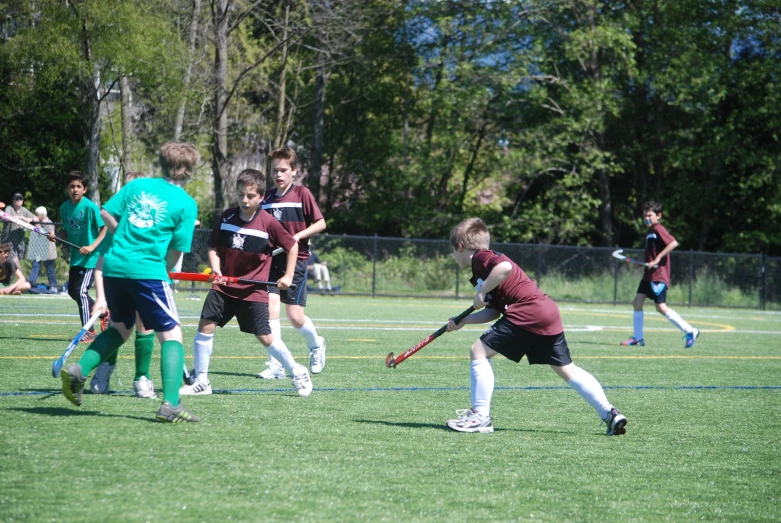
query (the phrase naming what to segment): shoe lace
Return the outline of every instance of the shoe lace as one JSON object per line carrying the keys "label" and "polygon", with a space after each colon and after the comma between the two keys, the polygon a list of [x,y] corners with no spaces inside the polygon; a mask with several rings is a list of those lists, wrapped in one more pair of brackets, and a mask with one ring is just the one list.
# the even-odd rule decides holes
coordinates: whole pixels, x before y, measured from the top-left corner
{"label": "shoe lace", "polygon": [[471,408],[469,409],[457,409],[456,411],[456,415],[458,420],[463,420],[469,417],[473,412]]}

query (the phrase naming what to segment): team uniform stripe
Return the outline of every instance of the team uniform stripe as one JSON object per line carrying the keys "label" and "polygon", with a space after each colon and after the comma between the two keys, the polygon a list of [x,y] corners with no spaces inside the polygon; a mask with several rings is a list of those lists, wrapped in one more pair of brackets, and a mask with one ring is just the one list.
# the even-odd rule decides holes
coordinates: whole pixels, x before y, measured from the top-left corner
{"label": "team uniform stripe", "polygon": [[223,230],[244,235],[257,237],[265,239],[270,238],[267,232],[254,229],[239,227],[235,225],[228,223],[222,223],[220,226],[221,230]]}

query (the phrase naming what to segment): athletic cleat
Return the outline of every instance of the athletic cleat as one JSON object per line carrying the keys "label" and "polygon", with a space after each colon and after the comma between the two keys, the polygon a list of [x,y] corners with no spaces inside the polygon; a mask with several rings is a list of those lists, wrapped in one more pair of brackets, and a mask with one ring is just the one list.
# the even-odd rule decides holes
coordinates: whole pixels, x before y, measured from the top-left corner
{"label": "athletic cleat", "polygon": [[200,418],[186,410],[181,403],[176,407],[171,406],[170,402],[163,401],[156,415],[156,419],[163,422],[177,423],[192,422],[199,422]]}
{"label": "athletic cleat", "polygon": [[685,341],[685,345],[684,348],[691,348],[700,334],[699,330],[695,328],[691,333],[686,333],[684,337]]}
{"label": "athletic cleat", "polygon": [[107,362],[102,362],[96,369],[89,386],[89,391],[94,394],[106,394],[109,390],[109,382],[111,375],[115,369],[115,365],[111,365]]}
{"label": "athletic cleat", "polygon": [[470,433],[474,432],[485,433],[491,433],[494,431],[492,423],[492,418],[489,416],[484,416],[471,409],[461,409],[456,411],[457,419],[452,419],[447,421],[447,426],[453,430],[457,431]]}
{"label": "athletic cleat", "polygon": [[313,387],[309,373],[303,365],[298,365],[293,371],[292,383],[301,397],[307,397],[311,394]]}
{"label": "athletic cleat", "polygon": [[187,371],[186,366],[183,370],[183,382],[187,385],[192,385],[195,383],[196,379],[195,370],[193,369]]}
{"label": "athletic cleat", "polygon": [[62,369],[60,373],[60,377],[62,381],[62,391],[64,396],[72,403],[77,406],[82,405],[82,394],[86,380],[82,375],[81,367],[77,364],[72,364],[66,369]]}
{"label": "athletic cleat", "polygon": [[101,332],[105,331],[109,326],[110,324],[110,311],[106,310],[103,315],[100,316],[100,322]]}
{"label": "athletic cleat", "polygon": [[145,399],[153,399],[157,398],[154,388],[153,382],[144,376],[140,376],[139,380],[134,381],[133,385],[135,393],[135,397]]}
{"label": "athletic cleat", "polygon": [[191,385],[184,385],[180,388],[179,393],[181,395],[208,395],[212,394],[212,389],[209,382],[205,383],[205,384],[198,380],[197,380]]}
{"label": "athletic cleat", "polygon": [[276,361],[269,361],[264,364],[268,367],[267,369],[257,374],[256,373],[256,378],[265,379],[285,379],[286,375],[284,367]]}
{"label": "athletic cleat", "polygon": [[638,339],[634,337],[630,337],[629,339],[624,341],[619,344],[622,346],[643,346],[645,345],[644,338]]}
{"label": "athletic cleat", "polygon": [[324,369],[326,358],[326,340],[322,337],[318,337],[319,346],[312,349],[310,349],[310,371],[314,374],[319,374]]}
{"label": "athletic cleat", "polygon": [[90,343],[95,340],[97,336],[97,332],[94,330],[89,330],[82,336],[79,342],[80,343]]}
{"label": "athletic cleat", "polygon": [[606,434],[609,436],[616,435],[621,435],[626,433],[625,427],[627,423],[627,419],[619,410],[614,407],[612,407],[607,416],[603,421],[607,426]]}

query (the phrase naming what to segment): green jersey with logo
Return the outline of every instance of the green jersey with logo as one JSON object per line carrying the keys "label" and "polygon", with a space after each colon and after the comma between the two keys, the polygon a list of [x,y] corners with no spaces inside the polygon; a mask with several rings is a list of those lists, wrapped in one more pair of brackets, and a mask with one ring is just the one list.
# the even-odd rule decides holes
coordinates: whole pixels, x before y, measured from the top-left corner
{"label": "green jersey with logo", "polygon": [[127,184],[102,207],[117,220],[118,225],[104,258],[103,274],[108,277],[169,281],[166,260],[169,247],[182,252],[190,252],[197,213],[197,203],[180,187],[160,178],[139,178]]}
{"label": "green jersey with logo", "polygon": [[[101,228],[105,225],[100,215],[100,209],[96,204],[86,197],[82,197],[80,201],[75,205],[69,200],[60,205],[60,214],[69,242],[82,246],[87,246],[93,243],[99,234]],[[86,255],[80,254],[79,249],[70,247],[70,265],[88,268],[94,268],[97,263],[99,255],[97,249],[90,254]]]}

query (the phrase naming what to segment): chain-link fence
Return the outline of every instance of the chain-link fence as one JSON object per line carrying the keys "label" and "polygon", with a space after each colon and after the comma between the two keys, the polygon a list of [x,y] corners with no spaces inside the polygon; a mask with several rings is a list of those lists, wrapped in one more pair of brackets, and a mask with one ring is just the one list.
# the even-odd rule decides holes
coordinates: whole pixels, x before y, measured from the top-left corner
{"label": "chain-link fence", "polygon": [[[340,294],[371,296],[407,296],[421,298],[463,298],[473,295],[468,271],[460,270],[452,259],[449,241],[359,236],[320,235],[314,238],[314,250],[329,269],[332,285]],[[667,301],[672,305],[735,307],[781,310],[781,259],[757,254],[712,253],[676,250],[671,254],[672,278]],[[569,301],[622,304],[632,303],[643,269],[612,258],[613,248],[558,246],[533,244],[493,243],[492,248],[507,255],[522,267],[529,276],[536,280],[541,289],[557,301]],[[199,273],[208,266],[208,240],[211,230],[202,228],[195,231],[192,252],[184,255],[182,271]],[[26,276],[31,274],[35,260],[41,261],[37,279],[41,284],[46,278],[45,260],[51,258],[51,250],[44,251],[45,243],[37,242],[34,233],[27,233],[22,269]],[[67,277],[69,251],[58,244],[54,264],[57,281],[63,284]],[[625,249],[626,256],[642,258],[642,249]],[[191,291],[206,291],[206,286],[192,286]],[[58,235],[62,229],[55,223]]]}

